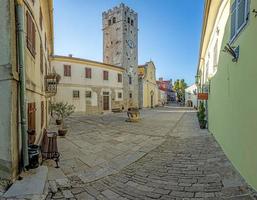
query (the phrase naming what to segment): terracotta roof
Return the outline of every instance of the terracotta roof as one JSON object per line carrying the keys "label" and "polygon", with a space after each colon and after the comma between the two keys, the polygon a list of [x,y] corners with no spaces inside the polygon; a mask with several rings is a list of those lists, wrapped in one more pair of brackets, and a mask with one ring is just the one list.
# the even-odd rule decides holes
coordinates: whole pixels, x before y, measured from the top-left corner
{"label": "terracotta roof", "polygon": [[77,61],[79,62],[83,62],[95,64],[101,65],[103,66],[115,68],[121,70],[126,70],[122,67],[110,64],[104,63],[97,61],[95,61],[87,59],[80,58],[67,56],[54,55],[53,57],[52,55],[52,58],[53,60],[58,59],[62,60],[62,59],[66,60],[65,59],[71,60],[75,62]]}

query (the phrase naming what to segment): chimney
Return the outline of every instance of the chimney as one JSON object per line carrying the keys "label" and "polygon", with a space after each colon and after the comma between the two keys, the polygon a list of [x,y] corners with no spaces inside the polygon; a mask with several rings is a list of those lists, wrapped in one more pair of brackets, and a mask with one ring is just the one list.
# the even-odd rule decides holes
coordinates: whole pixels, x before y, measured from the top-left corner
{"label": "chimney", "polygon": [[163,81],[163,77],[161,77],[160,76],[159,81]]}
{"label": "chimney", "polygon": [[71,54],[67,55],[70,57],[73,57],[73,55]]}

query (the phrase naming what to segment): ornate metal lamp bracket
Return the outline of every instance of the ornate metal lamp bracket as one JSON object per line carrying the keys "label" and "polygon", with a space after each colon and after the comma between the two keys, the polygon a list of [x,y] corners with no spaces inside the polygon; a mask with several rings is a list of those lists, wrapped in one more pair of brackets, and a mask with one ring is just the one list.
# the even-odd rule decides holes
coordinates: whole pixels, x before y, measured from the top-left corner
{"label": "ornate metal lamp bracket", "polygon": [[255,13],[255,17],[257,17],[257,13],[256,9],[252,9],[254,10],[251,12]]}
{"label": "ornate metal lamp bracket", "polygon": [[223,50],[223,52],[229,53],[233,58],[232,60],[233,62],[237,62],[239,57],[239,46],[235,47],[230,46],[230,45],[231,44],[227,43]]}

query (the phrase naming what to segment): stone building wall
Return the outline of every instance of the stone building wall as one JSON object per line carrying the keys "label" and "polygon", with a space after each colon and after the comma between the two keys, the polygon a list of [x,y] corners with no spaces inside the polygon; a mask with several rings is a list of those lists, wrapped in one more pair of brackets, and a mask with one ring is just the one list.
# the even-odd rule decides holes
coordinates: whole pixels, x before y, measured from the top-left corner
{"label": "stone building wall", "polygon": [[[20,115],[19,98],[19,77],[17,43],[17,35],[15,5],[15,1],[11,0],[2,0],[0,8],[0,19],[5,19],[0,21],[0,89],[1,93],[0,98],[0,110],[4,115],[4,117],[0,117],[0,177],[15,179],[18,174],[21,167],[21,152],[22,148],[21,144],[19,116]],[[47,106],[48,98],[46,97],[44,81],[46,73],[51,71],[48,56],[53,53],[52,35],[53,31],[52,22],[52,0],[40,0],[36,1],[24,0],[25,1],[20,1],[23,13],[23,23],[24,37],[26,39],[27,15],[31,16],[35,29],[35,53],[32,57],[32,53],[28,49],[27,40],[25,39],[23,48],[25,61],[24,66],[26,70],[26,92],[25,96],[27,103],[33,102],[36,106],[34,110],[35,114],[35,124],[36,138],[35,143],[41,143],[42,131],[47,125],[48,114],[47,111]],[[40,55],[42,55],[43,61],[43,70],[40,69]],[[40,47],[42,44],[42,54],[40,54]],[[40,105],[43,100],[44,104],[44,107]],[[40,19],[42,19],[42,27],[40,24]],[[40,9],[42,15],[40,16]],[[26,121],[29,121],[27,117]]]}
{"label": "stone building wall", "polygon": [[138,60],[138,18],[137,13],[128,7],[121,3],[119,6],[109,10],[103,13],[103,42],[104,40],[103,49],[103,62],[107,63],[120,66],[125,69],[124,76],[124,98],[126,106],[126,110],[129,107],[138,107],[138,76],[137,72]]}

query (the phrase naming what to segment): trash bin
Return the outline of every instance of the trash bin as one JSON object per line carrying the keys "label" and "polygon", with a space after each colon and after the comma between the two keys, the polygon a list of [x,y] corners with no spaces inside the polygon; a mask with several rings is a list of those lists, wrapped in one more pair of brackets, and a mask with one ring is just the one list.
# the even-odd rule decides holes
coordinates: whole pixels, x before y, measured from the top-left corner
{"label": "trash bin", "polygon": [[40,149],[39,145],[35,145],[33,144],[32,146],[32,144],[28,146],[29,162],[29,168],[32,169],[39,167],[39,161]]}

